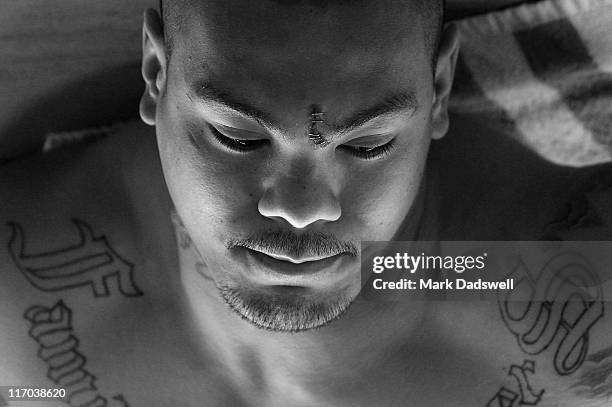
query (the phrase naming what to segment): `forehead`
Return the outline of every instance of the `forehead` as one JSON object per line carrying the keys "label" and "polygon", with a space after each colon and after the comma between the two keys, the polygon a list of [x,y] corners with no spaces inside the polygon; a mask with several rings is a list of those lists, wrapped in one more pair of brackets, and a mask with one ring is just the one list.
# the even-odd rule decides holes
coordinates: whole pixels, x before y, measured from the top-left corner
{"label": "forehead", "polygon": [[378,91],[382,94],[400,88],[414,88],[415,81],[430,73],[425,45],[421,15],[411,1],[337,1],[208,0],[193,2],[181,12],[181,25],[176,34],[172,60],[182,72],[187,85],[193,85],[204,80],[221,88],[245,94],[265,105],[275,102],[284,105],[336,104],[340,94],[354,107]]}

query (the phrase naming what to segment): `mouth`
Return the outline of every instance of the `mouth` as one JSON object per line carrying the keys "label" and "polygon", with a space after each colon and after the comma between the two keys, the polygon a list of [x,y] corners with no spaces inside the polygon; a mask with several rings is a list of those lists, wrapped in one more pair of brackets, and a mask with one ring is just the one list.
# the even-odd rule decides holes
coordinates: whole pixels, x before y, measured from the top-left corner
{"label": "mouth", "polygon": [[286,254],[280,254],[274,253],[258,250],[252,249],[248,249],[258,253],[268,256],[274,259],[281,261],[289,262],[295,264],[301,264],[309,262],[316,262],[321,261],[335,257],[341,255],[340,253],[334,255],[324,256],[319,256],[305,257],[293,256]]}
{"label": "mouth", "polygon": [[351,263],[355,261],[355,256],[348,253],[337,253],[326,256],[300,257],[287,254],[266,252],[240,246],[239,250],[244,254],[249,274],[268,284],[290,286],[308,286],[334,283],[345,277]]}

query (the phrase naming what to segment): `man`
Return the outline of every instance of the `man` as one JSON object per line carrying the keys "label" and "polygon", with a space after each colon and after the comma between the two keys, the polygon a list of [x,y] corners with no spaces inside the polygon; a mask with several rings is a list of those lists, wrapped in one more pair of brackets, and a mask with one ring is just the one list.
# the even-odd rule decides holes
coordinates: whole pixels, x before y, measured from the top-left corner
{"label": "man", "polygon": [[[554,343],[537,354],[526,354],[501,318],[496,303],[379,302],[360,299],[359,247],[362,240],[496,240],[557,238],[577,224],[566,214],[574,201],[584,197],[593,179],[605,186],[607,167],[572,171],[547,164],[493,133],[484,144],[477,136],[480,129],[460,118],[452,121],[451,140],[429,147],[448,132],[447,106],[458,49],[457,31],[451,26],[440,31],[441,4],[422,1],[351,2],[237,1],[164,2],[164,18],[151,9],[145,13],[142,69],[146,87],[140,106],[141,117],[156,130],[135,125],[114,136],[83,146],[74,146],[7,166],[2,171],[2,218],[9,222],[6,249],[1,251],[2,384],[67,389],[66,403],[46,401],[44,405],[101,406],[221,406],[562,405],[605,405],[610,389],[604,375],[588,381],[588,363],[572,374],[554,368]],[[595,364],[609,354],[611,319],[599,316],[582,333],[577,351],[589,350]],[[555,333],[573,325],[550,325]],[[585,392],[585,381],[601,391]],[[605,230],[600,222],[588,226]]]}

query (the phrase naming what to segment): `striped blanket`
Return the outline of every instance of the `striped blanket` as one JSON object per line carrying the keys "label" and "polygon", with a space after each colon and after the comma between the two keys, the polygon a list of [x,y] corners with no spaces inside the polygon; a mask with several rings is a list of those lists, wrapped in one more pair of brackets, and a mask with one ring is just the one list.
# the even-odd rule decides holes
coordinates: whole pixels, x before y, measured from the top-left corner
{"label": "striped blanket", "polygon": [[546,0],[464,20],[458,22],[462,47],[457,67],[455,83],[450,103],[451,112],[469,114],[493,124],[493,128],[520,141],[550,161],[560,164],[578,166],[607,162],[612,159],[612,0]]}

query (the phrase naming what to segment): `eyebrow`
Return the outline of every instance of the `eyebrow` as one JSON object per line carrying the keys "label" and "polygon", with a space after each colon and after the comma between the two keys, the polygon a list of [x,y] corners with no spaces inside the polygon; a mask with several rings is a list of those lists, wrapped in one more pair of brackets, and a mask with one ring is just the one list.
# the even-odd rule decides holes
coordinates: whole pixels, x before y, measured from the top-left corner
{"label": "eyebrow", "polygon": [[[413,89],[412,90],[402,91],[387,97],[377,104],[359,111],[346,119],[337,124],[325,123],[336,134],[341,134],[349,132],[356,129],[377,118],[388,115],[404,113],[412,115],[417,111],[419,107],[416,95]],[[273,120],[272,115],[257,108],[245,101],[240,100],[226,92],[217,89],[207,82],[196,85],[195,94],[201,99],[205,101],[212,101],[222,105],[254,120],[264,127],[280,131],[281,127]]]}
{"label": "eyebrow", "polygon": [[231,95],[214,87],[209,83],[201,83],[196,86],[195,94],[201,99],[205,101],[212,101],[222,105],[254,120],[264,127],[278,130],[280,128],[272,118],[270,114],[256,108],[244,101],[242,101]]}
{"label": "eyebrow", "polygon": [[340,134],[349,132],[356,129],[377,118],[384,116],[404,113],[412,116],[419,108],[417,97],[413,90],[409,90],[394,94],[383,99],[380,103],[359,111],[346,119],[342,120],[339,124],[331,125],[332,130],[336,133]]}

